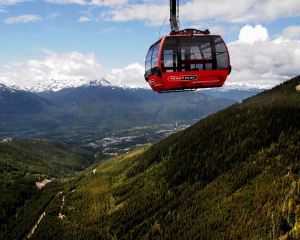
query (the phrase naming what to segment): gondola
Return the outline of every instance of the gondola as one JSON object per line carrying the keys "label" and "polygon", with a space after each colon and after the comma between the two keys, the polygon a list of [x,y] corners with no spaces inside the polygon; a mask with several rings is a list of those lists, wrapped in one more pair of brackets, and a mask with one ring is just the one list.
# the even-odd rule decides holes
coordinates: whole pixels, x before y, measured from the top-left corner
{"label": "gondola", "polygon": [[176,11],[176,0],[170,0],[171,18],[171,34],[164,36],[155,43],[151,45],[146,56],[145,65],[145,79],[149,84],[153,91],[162,92],[179,91],[194,90],[198,88],[203,88],[222,87],[231,71],[229,52],[227,47],[221,36],[217,35],[211,35],[209,30],[202,31],[195,29],[189,29],[179,30],[178,11]]}

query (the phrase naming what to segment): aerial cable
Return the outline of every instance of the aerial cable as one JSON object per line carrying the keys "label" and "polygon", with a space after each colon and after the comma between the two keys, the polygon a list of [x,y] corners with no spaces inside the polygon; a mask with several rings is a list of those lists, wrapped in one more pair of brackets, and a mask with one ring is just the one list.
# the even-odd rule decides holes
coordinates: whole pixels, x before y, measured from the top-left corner
{"label": "aerial cable", "polygon": [[165,24],[166,20],[168,16],[169,9],[167,9],[165,16],[165,17],[161,26],[159,30],[158,37],[159,39],[161,32],[161,31]]}

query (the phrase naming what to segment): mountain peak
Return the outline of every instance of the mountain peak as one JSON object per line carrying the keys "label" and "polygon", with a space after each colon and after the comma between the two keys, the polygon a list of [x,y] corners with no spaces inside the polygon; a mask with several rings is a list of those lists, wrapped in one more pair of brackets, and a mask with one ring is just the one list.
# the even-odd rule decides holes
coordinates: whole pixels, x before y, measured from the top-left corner
{"label": "mountain peak", "polygon": [[103,78],[99,79],[97,79],[90,81],[83,85],[84,86],[86,87],[93,86],[106,87],[111,86],[111,83],[105,79]]}
{"label": "mountain peak", "polygon": [[26,89],[27,90],[33,92],[44,92],[51,91],[56,92],[65,88],[74,88],[84,86],[82,87],[95,86],[104,87],[111,86],[111,83],[105,79],[103,78],[99,78],[101,79],[97,79],[89,81],[84,79],[69,80],[69,81],[64,80],[50,79],[51,80],[41,82],[34,86]]}
{"label": "mountain peak", "polygon": [[5,85],[0,83],[0,91],[5,92],[3,91],[8,92],[17,92],[15,91],[20,90],[14,86],[7,86]]}

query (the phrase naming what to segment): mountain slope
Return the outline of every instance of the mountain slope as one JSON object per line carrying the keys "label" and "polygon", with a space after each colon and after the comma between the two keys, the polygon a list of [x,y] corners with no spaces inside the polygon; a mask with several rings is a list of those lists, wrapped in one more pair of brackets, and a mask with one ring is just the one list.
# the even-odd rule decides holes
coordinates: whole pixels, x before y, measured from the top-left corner
{"label": "mountain slope", "polygon": [[126,89],[114,87],[102,87],[89,86],[72,89],[66,89],[58,92],[46,93],[45,97],[52,102],[62,105],[67,122],[63,125],[70,125],[75,128],[84,127],[92,129],[115,128],[122,129],[135,126],[142,126],[146,124],[168,123],[178,121],[191,121],[202,117],[232,104],[233,102],[229,100],[210,97],[200,93],[157,94],[149,90],[139,89]]}
{"label": "mountain slope", "polygon": [[47,100],[32,93],[7,87],[1,84],[0,85],[0,129],[1,135],[5,135],[6,133],[15,132],[38,130],[42,129],[47,130],[51,129],[57,125],[54,113],[51,117],[50,111],[51,113],[55,107],[51,102]]}
{"label": "mountain slope", "polygon": [[99,140],[105,133],[126,130],[130,128],[166,124],[178,122],[188,124],[211,113],[224,108],[234,103],[230,100],[212,97],[200,93],[156,94],[149,90],[139,89],[127,89],[103,85],[93,82],[80,87],[64,89],[56,92],[46,92],[35,94],[23,91],[6,88],[8,91],[0,91],[0,135],[8,137],[15,136],[44,138],[49,139],[58,139],[64,141],[85,138],[91,138],[91,134],[94,141]]}
{"label": "mountain slope", "polygon": [[65,218],[58,221],[57,216],[62,196],[51,202],[46,211],[47,215],[32,238],[81,239],[97,238],[102,239],[276,239],[280,237],[286,239],[295,239],[300,232],[298,223],[300,204],[300,128],[299,124],[300,114],[300,93],[295,90],[295,86],[300,84],[299,76],[271,90],[267,91],[202,120],[188,129],[173,135],[152,146],[137,150],[128,155],[109,160],[95,168],[91,168],[82,173],[80,181],[67,184],[63,192],[65,203],[63,210]]}
{"label": "mountain slope", "polygon": [[0,84],[0,103],[1,113],[11,114],[32,113],[38,113],[42,112],[47,105],[51,105],[48,101],[40,97],[37,97],[33,94],[25,91],[17,90],[10,88],[9,88],[4,85]]}
{"label": "mountain slope", "polygon": [[[35,218],[55,195],[58,191],[62,189],[62,183],[59,178],[83,169],[92,163],[94,159],[92,155],[77,148],[72,148],[62,144],[56,143],[26,140],[9,140],[5,142],[0,142],[0,174],[1,186],[0,193],[1,197],[0,202],[0,239],[22,239],[30,229],[35,220]],[[53,181],[43,189],[39,191],[35,183],[44,179],[49,179],[44,181],[47,185],[48,181]]]}

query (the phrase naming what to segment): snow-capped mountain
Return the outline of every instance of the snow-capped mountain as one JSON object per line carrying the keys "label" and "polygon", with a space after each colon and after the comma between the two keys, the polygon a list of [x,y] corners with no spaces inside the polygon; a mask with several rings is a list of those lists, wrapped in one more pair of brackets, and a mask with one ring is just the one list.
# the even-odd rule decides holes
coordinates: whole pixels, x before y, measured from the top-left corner
{"label": "snow-capped mountain", "polygon": [[229,82],[225,82],[224,86],[221,88],[219,89],[222,90],[226,91],[229,90],[240,90],[251,91],[252,89],[263,90],[270,89],[274,87],[274,85],[252,84],[246,83],[235,83],[228,81]]}
{"label": "snow-capped mountain", "polygon": [[83,86],[89,87],[90,86],[95,86],[108,87],[112,86],[110,82],[103,78],[102,79],[98,79],[90,81],[84,84]]}
{"label": "snow-capped mountain", "polygon": [[219,88],[198,89],[200,90],[197,91],[201,91],[201,92],[211,96],[224,98],[233,100],[239,102],[247,98],[255,95],[266,90],[271,88],[273,86],[261,85],[253,85],[245,83],[246,84],[238,84],[234,83],[226,82],[224,86]]}
{"label": "snow-capped mountain", "polygon": [[96,86],[107,87],[111,86],[111,83],[105,79],[103,78],[102,78],[90,81],[82,79],[78,80],[67,81],[63,80],[58,80],[52,79],[47,81],[41,82],[34,86],[23,89],[32,92],[39,92],[52,91],[56,92],[63,89],[68,88],[74,88],[84,86]]}
{"label": "snow-capped mountain", "polygon": [[[22,84],[17,86],[13,85],[8,85],[7,83],[3,83],[13,89],[19,90],[23,90],[33,92],[44,92],[51,91],[56,92],[68,88],[87,87],[91,86],[110,87],[126,89],[133,89],[132,87],[116,85],[112,84],[111,82],[104,78],[99,78],[94,80],[80,79],[74,79],[70,80],[64,79],[49,79],[45,81],[40,81],[30,86],[27,85],[25,80]],[[249,92],[258,92],[267,89],[271,88],[272,86],[253,85],[245,83],[239,84],[228,81],[223,87],[215,89],[218,92],[244,91]]]}
{"label": "snow-capped mountain", "polygon": [[0,91],[6,91],[11,89],[5,85],[1,84],[0,85]]}
{"label": "snow-capped mountain", "polygon": [[223,87],[225,88],[218,88],[204,89],[200,90],[201,92],[211,96],[224,98],[233,100],[239,102],[247,98],[255,95],[265,90],[266,89],[252,88],[245,88],[247,89],[241,88],[229,88]]}
{"label": "snow-capped mountain", "polygon": [[48,90],[58,89],[58,86],[51,85],[52,88],[40,88],[38,93],[17,90],[12,92],[6,90],[0,91],[0,134],[9,136],[23,134],[26,136],[43,133],[52,135],[56,131],[57,136],[66,135],[62,132],[79,132],[112,131],[126,129],[138,126],[146,126],[160,124],[167,124],[177,122],[191,122],[195,120],[224,108],[234,103],[234,101],[212,97],[206,95],[199,92],[170,94],[157,94],[150,90],[142,89],[128,89],[109,85],[107,81],[101,79],[86,83],[78,87],[72,87],[64,88],[58,91],[45,91]]}
{"label": "snow-capped mountain", "polygon": [[[5,87],[11,91],[15,91],[24,90],[30,92],[36,93],[51,92],[58,92],[61,90],[69,88],[88,87],[110,87],[116,89],[133,90],[135,89],[124,86],[118,86],[112,85],[109,81],[104,78],[100,78],[98,79],[92,80],[78,79],[70,81],[62,80],[50,79],[47,81],[42,81],[35,85],[31,87],[27,87],[13,86],[6,87],[5,85],[0,84],[0,87],[4,88]],[[201,89],[197,90],[208,95],[220,98],[225,98],[240,102],[244,99],[252,96],[267,89],[265,88],[255,87],[247,84],[241,85],[228,82],[224,86],[220,88],[206,89]]]}
{"label": "snow-capped mountain", "polygon": [[7,86],[3,84],[0,83],[0,91],[3,92],[9,92],[13,93],[20,90],[18,87],[14,86]]}

